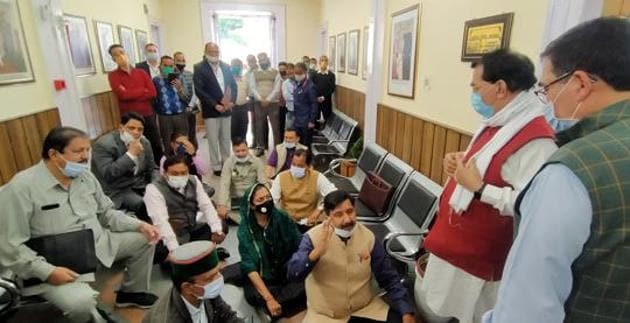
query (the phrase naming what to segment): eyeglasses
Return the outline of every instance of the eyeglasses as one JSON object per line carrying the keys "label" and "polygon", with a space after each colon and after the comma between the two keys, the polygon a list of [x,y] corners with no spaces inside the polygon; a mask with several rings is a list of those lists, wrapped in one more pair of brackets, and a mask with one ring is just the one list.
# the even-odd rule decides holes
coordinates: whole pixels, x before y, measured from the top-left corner
{"label": "eyeglasses", "polygon": [[547,98],[548,91],[551,86],[569,77],[573,74],[574,70],[569,72],[565,73],[553,80],[546,84],[539,83],[538,90],[537,88],[534,92],[539,98],[542,102],[546,104],[550,102]]}

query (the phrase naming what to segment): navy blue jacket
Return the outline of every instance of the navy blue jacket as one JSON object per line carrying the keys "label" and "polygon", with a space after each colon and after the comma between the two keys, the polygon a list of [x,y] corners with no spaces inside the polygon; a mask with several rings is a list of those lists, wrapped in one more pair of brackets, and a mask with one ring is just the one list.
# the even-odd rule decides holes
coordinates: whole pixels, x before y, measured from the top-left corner
{"label": "navy blue jacket", "polygon": [[[231,110],[221,113],[215,109],[215,106],[220,103],[224,95],[212,69],[207,61],[204,60],[194,65],[193,76],[193,81],[196,95],[199,99],[201,103],[202,113],[203,118],[213,118],[226,117],[231,115]],[[219,62],[222,71],[226,89],[229,87],[232,90],[230,100],[233,104],[236,100],[238,87],[231,72],[230,66],[223,62]]]}
{"label": "navy blue jacket", "polygon": [[319,111],[318,109],[317,94],[315,87],[311,80],[307,79],[298,83],[294,91],[294,128],[303,128],[307,127],[309,122],[313,123],[317,120]]}

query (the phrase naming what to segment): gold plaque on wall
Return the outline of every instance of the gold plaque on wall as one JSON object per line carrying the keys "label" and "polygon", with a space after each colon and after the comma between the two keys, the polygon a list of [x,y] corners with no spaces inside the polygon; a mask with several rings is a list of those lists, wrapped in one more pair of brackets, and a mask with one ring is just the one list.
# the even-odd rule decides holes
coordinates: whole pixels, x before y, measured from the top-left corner
{"label": "gold plaque on wall", "polygon": [[498,15],[479,19],[466,21],[464,31],[462,49],[461,61],[472,61],[478,59],[484,54],[500,48],[508,48],[510,39],[511,27],[514,14],[512,13]]}

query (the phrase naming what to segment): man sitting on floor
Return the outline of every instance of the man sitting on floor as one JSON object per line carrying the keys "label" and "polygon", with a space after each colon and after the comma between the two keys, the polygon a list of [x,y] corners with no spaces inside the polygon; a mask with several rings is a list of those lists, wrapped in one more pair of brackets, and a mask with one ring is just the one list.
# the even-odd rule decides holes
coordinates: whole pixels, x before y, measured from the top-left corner
{"label": "man sitting on floor", "polygon": [[261,183],[266,184],[268,181],[264,171],[264,167],[260,159],[252,155],[249,151],[248,145],[245,139],[236,137],[232,144],[233,155],[228,158],[223,167],[221,178],[217,203],[218,207],[218,214],[222,219],[226,219],[234,201],[238,205],[246,190],[256,183]]}
{"label": "man sitting on floor", "polygon": [[[148,293],[151,273],[150,265],[154,250],[152,244],[159,240],[159,233],[155,227],[114,209],[113,203],[104,193],[99,183],[89,171],[90,140],[84,131],[68,127],[58,127],[49,132],[44,141],[41,162],[15,175],[12,180],[0,190],[0,204],[3,208],[0,219],[0,268],[7,268],[23,280],[36,279],[45,283],[24,289],[24,295],[39,295],[56,307],[72,322],[105,322],[96,309],[98,293],[82,280],[77,280],[80,275],[68,267],[52,265],[47,259],[54,255],[39,254],[26,244],[32,239],[88,229],[93,233],[95,256],[102,267],[110,267],[114,261],[123,261],[126,269],[121,287],[116,296],[116,304],[121,307],[132,306],[147,308],[157,301],[157,296]],[[85,254],[74,254],[79,258],[89,256]]]}
{"label": "man sitting on floor", "polygon": [[101,184],[105,193],[111,198],[114,203],[115,208],[134,212],[139,219],[146,221],[150,221],[142,198],[147,184],[159,176],[156,167],[151,146],[149,142],[143,135],[145,121],[143,117],[136,113],[130,112],[121,117],[121,127],[103,136],[95,143],[92,153],[92,171]]}
{"label": "man sitting on floor", "polygon": [[[163,245],[159,245],[156,251],[156,257],[159,263],[164,260],[169,251],[171,252],[181,244],[191,241],[202,240],[211,240],[219,245],[224,239],[227,232],[227,225],[222,223],[218,216],[216,211],[201,182],[196,176],[190,175],[188,165],[183,156],[170,156],[164,162],[164,175],[147,186],[144,200],[150,217],[159,230],[163,238]],[[200,211],[202,215],[200,221],[196,220]],[[223,249],[221,253],[223,259],[226,251]],[[164,244],[168,250],[164,250]]]}
{"label": "man sitting on floor", "polygon": [[197,241],[181,245],[172,251],[169,257],[172,264],[172,277],[173,285],[167,294],[163,295],[157,305],[145,315],[143,323],[185,323],[189,322],[194,323],[200,322],[215,323],[240,323],[245,321],[237,316],[237,314],[220,296],[224,286],[224,279],[220,272],[221,267],[215,245],[208,241]]}
{"label": "man sitting on floor", "polygon": [[275,205],[279,208],[285,210],[298,224],[299,229],[304,232],[317,223],[322,214],[323,208],[320,202],[326,194],[336,190],[336,187],[322,174],[311,167],[312,161],[312,156],[309,150],[301,149],[297,149],[293,155],[292,162],[290,169],[282,172],[276,176],[271,188],[271,193],[273,197]]}
{"label": "man sitting on floor", "polygon": [[[381,242],[376,240],[374,234],[362,224],[357,222],[356,214],[351,196],[346,191],[336,191],[327,195],[324,200],[325,211],[329,218],[321,224],[308,231],[303,237],[299,248],[288,264],[288,278],[293,281],[305,281],[308,307],[304,322],[367,322],[402,322],[415,322],[414,311],[406,290],[400,282],[400,277],[391,266]],[[373,275],[376,279],[378,285],[386,291],[391,307],[383,301],[371,284]]]}
{"label": "man sitting on floor", "polygon": [[267,177],[273,178],[281,172],[290,169],[292,159],[296,149],[307,149],[307,147],[299,143],[300,138],[296,130],[292,128],[287,128],[284,133],[284,142],[275,147],[269,156],[267,163],[266,170]]}

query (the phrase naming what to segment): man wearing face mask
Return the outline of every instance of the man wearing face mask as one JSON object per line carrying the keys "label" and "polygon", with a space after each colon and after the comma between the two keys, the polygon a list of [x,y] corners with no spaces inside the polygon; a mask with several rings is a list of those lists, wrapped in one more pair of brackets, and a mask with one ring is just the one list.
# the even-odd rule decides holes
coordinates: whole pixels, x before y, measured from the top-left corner
{"label": "man wearing face mask", "polygon": [[279,123],[279,108],[278,104],[281,90],[281,77],[277,70],[271,67],[270,59],[266,53],[258,53],[258,61],[261,67],[250,74],[250,86],[251,94],[254,100],[254,107],[256,118],[255,128],[257,142],[256,143],[257,150],[256,153],[257,158],[263,155],[268,146],[268,121],[271,126],[271,131],[273,138],[273,144],[274,146],[281,141]]}
{"label": "man wearing face mask", "polygon": [[484,323],[565,322],[630,322],[629,266],[630,234],[630,181],[630,75],[630,20],[622,17],[603,17],[583,23],[571,29],[550,43],[541,54],[543,66],[539,93],[552,104],[556,118],[574,124],[570,128],[557,134],[557,141],[560,146],[521,194],[516,206],[518,233],[509,254],[494,310],[484,316]]}
{"label": "man wearing face mask", "polygon": [[145,122],[143,117],[135,113],[129,113],[122,116],[120,127],[99,138],[93,146],[92,171],[103,187],[104,192],[112,199],[116,208],[123,209],[134,212],[137,217],[148,222],[150,222],[142,197],[148,184],[160,176],[154,161],[151,146],[143,136]]}
{"label": "man wearing face mask", "polygon": [[256,157],[252,156],[247,145],[247,141],[243,138],[235,138],[232,144],[233,155],[228,158],[225,163],[222,171],[217,202],[219,215],[222,219],[226,219],[234,201],[237,205],[244,195],[247,189],[256,183],[267,183],[268,181],[264,171],[264,164]]}
{"label": "man wearing face mask", "polygon": [[285,102],[286,107],[286,111],[283,130],[286,131],[286,129],[293,128],[294,118],[294,99],[293,94],[295,89],[297,85],[294,74],[295,65],[292,63],[287,63],[287,77],[282,83],[282,96]]}
{"label": "man wearing face mask", "polygon": [[[247,65],[247,69],[244,75],[244,77],[248,84],[248,92],[247,94],[249,98],[249,111],[251,115],[251,121],[252,125],[256,125],[256,116],[254,106],[254,97],[252,91],[252,86],[251,81],[253,72],[259,69],[258,63],[255,55],[249,54],[246,59]],[[250,148],[255,148],[256,143],[258,142],[257,136],[255,128],[252,134],[253,136],[253,142],[251,143]],[[266,134],[265,138],[268,136]]]}
{"label": "man wearing face mask", "polygon": [[287,105],[286,101],[284,97],[284,92],[282,88],[283,82],[289,78],[288,68],[288,64],[284,61],[278,62],[278,71],[280,75],[281,80],[280,81],[279,104],[279,115],[278,119],[279,123],[280,135],[281,139],[284,135],[284,131],[286,126],[285,124],[287,112]]}
{"label": "man wearing face mask", "polygon": [[312,80],[317,91],[317,100],[319,104],[319,111],[323,115],[324,121],[328,120],[332,114],[332,96],[336,88],[336,81],[335,74],[331,71],[328,70],[328,57],[324,55],[320,57],[320,69],[313,75]]}
{"label": "man wearing face mask", "polygon": [[[80,130],[68,127],[59,127],[50,131],[44,140],[41,153],[42,161],[31,167],[16,174],[11,181],[0,190],[0,204],[3,208],[0,230],[0,268],[7,269],[25,282],[24,296],[38,295],[56,307],[72,322],[106,322],[96,309],[98,293],[86,283],[93,280],[60,264],[52,265],[45,254],[39,254],[29,247],[27,242],[33,238],[50,237],[79,230],[92,230],[96,257],[100,265],[108,268],[116,261],[122,262],[126,269],[124,279],[116,297],[117,307],[133,306],[147,309],[157,301],[157,296],[148,293],[151,273],[150,265],[154,250],[153,244],[159,240],[159,233],[155,227],[115,209],[113,203],[104,193],[95,177],[90,172],[90,140],[87,134]],[[47,283],[26,287],[26,281],[32,279]],[[83,254],[74,254],[75,257],[88,257]]]}
{"label": "man wearing face mask", "polygon": [[[392,267],[381,242],[377,240],[372,232],[357,220],[353,199],[346,191],[334,191],[325,196],[324,207],[328,219],[307,232],[303,237],[298,251],[294,253],[288,265],[288,277],[291,282],[305,281],[308,305],[307,313],[304,322],[365,322],[415,322],[413,307],[406,290],[400,282],[400,277]],[[371,277],[375,277],[379,287],[385,290],[390,304],[385,303],[372,286]]]}
{"label": "man wearing face mask", "polygon": [[186,65],[186,59],[184,54],[178,51],[173,54],[173,57],[176,69],[175,71],[179,74],[178,80],[183,88],[178,94],[182,103],[185,108],[188,122],[188,137],[191,143],[198,149],[196,115],[199,111],[199,100],[195,94],[194,90],[193,75],[191,71],[185,69]]}
{"label": "man wearing face mask", "polygon": [[238,88],[229,65],[219,60],[220,50],[217,44],[210,42],[204,46],[204,60],[195,65],[193,75],[195,92],[201,103],[209,149],[210,162],[215,176],[220,176],[223,164],[230,155],[231,123],[231,113],[238,94]]}
{"label": "man wearing face mask", "polygon": [[240,268],[245,282],[244,288],[245,298],[249,304],[257,308],[264,308],[268,315],[276,319],[283,317],[291,318],[295,321],[301,321],[299,315],[306,307],[306,300],[303,281],[292,283],[287,280],[287,263],[297,248],[302,237],[292,219],[282,210],[275,208],[271,194],[265,184],[257,183],[247,191],[240,208],[241,220],[238,231],[239,251],[241,258]]}
{"label": "man wearing face mask", "polygon": [[324,175],[312,168],[312,156],[309,150],[303,149],[296,149],[293,155],[290,169],[279,173],[274,180],[271,188],[271,192],[276,206],[286,211],[294,220],[298,225],[299,229],[304,232],[314,225],[319,221],[323,211],[323,208],[320,202],[327,194],[337,189]]}
{"label": "man wearing face mask", "polygon": [[316,74],[318,70],[317,59],[314,57],[313,57],[309,59],[308,68],[307,74],[309,79],[313,79],[311,78]]}
{"label": "man wearing face mask", "polygon": [[[144,198],[148,213],[155,225],[159,230],[162,237],[162,241],[167,250],[160,250],[162,258],[174,250],[181,244],[191,241],[204,240],[211,240],[218,245],[223,241],[228,228],[223,226],[211,201],[205,191],[201,181],[195,176],[190,175],[188,165],[183,156],[170,156],[163,162],[164,175],[147,186]],[[196,220],[201,212],[200,221]],[[156,248],[156,258],[159,252]],[[158,263],[165,259],[159,259]]]}
{"label": "man wearing face mask", "polygon": [[188,133],[188,117],[185,112],[186,107],[180,99],[188,97],[186,90],[179,79],[179,73],[175,71],[174,60],[169,56],[163,56],[160,61],[161,74],[153,79],[156,90],[158,94],[154,103],[154,107],[158,116],[161,137],[166,156],[174,153],[171,149],[170,140],[173,133]]}
{"label": "man wearing face mask", "polygon": [[152,105],[157,93],[154,85],[148,73],[144,73],[141,69],[133,68],[129,62],[127,55],[123,47],[118,44],[114,44],[109,47],[109,53],[118,66],[118,68],[108,74],[108,78],[112,91],[118,99],[118,104],[121,115],[131,112],[137,113],[143,116],[145,120],[145,129],[144,133],[151,144],[154,160],[157,165],[162,155],[162,144],[157,123],[154,109]]}
{"label": "man wearing face mask", "polygon": [[160,58],[159,51],[157,45],[151,43],[146,44],[144,49],[146,57],[145,61],[137,63],[134,67],[144,70],[152,79],[161,75],[160,62]]}
{"label": "man wearing face mask", "polygon": [[312,132],[319,115],[319,110],[316,89],[311,79],[307,79],[306,74],[306,66],[301,63],[297,63],[295,69],[295,79],[297,84],[293,94],[294,116],[294,122],[293,126],[297,131],[300,138],[300,142],[305,146],[310,148],[312,140]]}
{"label": "man wearing face mask", "polygon": [[435,224],[425,240],[424,246],[430,253],[421,291],[426,296],[427,304],[437,315],[456,318],[463,323],[479,322],[484,312],[491,308],[495,301],[501,275],[513,237],[513,220],[516,197],[526,186],[544,162],[557,148],[554,142],[554,134],[543,116],[543,105],[531,89],[536,82],[533,63],[526,56],[506,50],[497,50],[484,55],[479,62],[473,63],[471,102],[475,111],[482,116],[482,125],[476,132],[466,151],[449,153],[444,157],[444,168],[449,177],[441,196],[439,210]]}
{"label": "man wearing face mask", "polygon": [[238,92],[232,114],[231,127],[231,136],[232,140],[239,138],[246,138],[249,121],[248,111],[249,109],[249,99],[248,95],[249,91],[249,84],[247,78],[243,76],[243,64],[241,60],[236,58],[231,61],[231,71],[237,84]]}
{"label": "man wearing face mask", "polygon": [[220,295],[224,287],[224,279],[220,272],[221,268],[215,244],[207,241],[197,241],[181,245],[172,251],[169,257],[172,264],[172,276],[173,287],[164,295],[160,299],[157,305],[144,316],[143,323],[161,323],[165,322],[174,323],[244,323],[245,321],[237,316],[236,312],[222,299]]}
{"label": "man wearing face mask", "polygon": [[294,128],[287,128],[284,137],[284,142],[276,146],[269,156],[266,168],[266,174],[269,179],[273,178],[283,171],[290,169],[291,163],[296,149],[307,150],[307,147],[299,143],[299,136]]}

